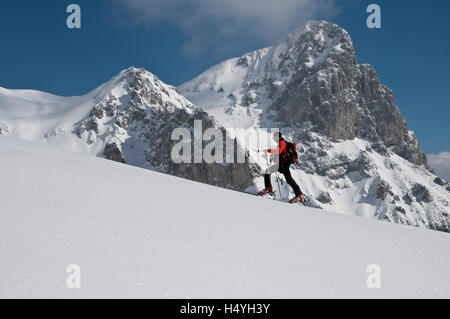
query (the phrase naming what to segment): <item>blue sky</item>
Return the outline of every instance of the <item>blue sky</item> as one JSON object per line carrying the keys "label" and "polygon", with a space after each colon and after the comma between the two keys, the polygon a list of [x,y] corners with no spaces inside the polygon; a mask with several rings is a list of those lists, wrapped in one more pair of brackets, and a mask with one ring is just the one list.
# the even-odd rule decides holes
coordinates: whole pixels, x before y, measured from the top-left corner
{"label": "blue sky", "polygon": [[[60,95],[80,95],[86,93],[129,66],[144,67],[168,83],[178,85],[194,77],[209,67],[223,60],[272,44],[310,19],[325,19],[336,23],[348,30],[353,39],[359,63],[369,63],[374,65],[381,80],[394,91],[397,102],[411,128],[415,130],[424,151],[428,153],[437,153],[450,150],[449,102],[450,98],[450,61],[448,57],[450,50],[448,15],[450,4],[449,0],[419,1],[395,0],[209,0],[83,0],[2,0],[0,4],[0,86],[13,89],[36,89]],[[80,4],[82,11],[82,30],[69,30],[66,26],[66,7],[72,3]],[[370,30],[364,25],[367,17],[366,8],[369,3],[378,3],[382,10],[382,29]]]}

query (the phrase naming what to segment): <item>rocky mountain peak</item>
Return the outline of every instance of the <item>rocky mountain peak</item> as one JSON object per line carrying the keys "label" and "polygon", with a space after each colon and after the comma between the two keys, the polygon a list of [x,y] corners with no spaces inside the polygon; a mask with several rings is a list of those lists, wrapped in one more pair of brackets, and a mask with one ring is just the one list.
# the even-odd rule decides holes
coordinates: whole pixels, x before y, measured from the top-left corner
{"label": "rocky mountain peak", "polygon": [[140,68],[131,67],[124,70],[111,80],[108,89],[107,99],[120,99],[124,107],[133,108],[152,108],[163,109],[172,112],[181,108],[189,112],[194,110],[194,105],[177,92],[176,88],[161,81],[158,76],[144,69]]}
{"label": "rocky mountain peak", "polygon": [[337,25],[323,21],[311,21],[278,43],[271,47],[251,52],[239,58],[228,60],[212,68],[196,78],[180,87],[181,93],[194,103],[202,107],[220,120],[222,124],[231,127],[250,127],[254,125],[265,127],[283,127],[297,129],[304,127],[304,123],[310,123],[313,131],[321,134],[333,141],[350,140],[357,137],[370,140],[378,151],[384,152],[388,149],[414,163],[428,168],[426,157],[421,151],[419,143],[410,132],[400,110],[396,105],[393,92],[380,81],[373,67],[367,64],[357,64],[353,42],[347,31]]}
{"label": "rocky mountain peak", "polygon": [[280,55],[283,61],[292,61],[292,56],[296,57],[292,75],[286,79],[286,88],[275,95],[269,108],[276,113],[275,119],[285,126],[299,127],[306,122],[313,124],[313,129],[334,141],[352,139],[356,137],[370,140],[382,150],[388,148],[411,162],[428,167],[425,155],[421,152],[419,144],[409,130],[401,112],[395,103],[394,93],[380,81],[374,68],[367,64],[357,65],[353,43],[347,31],[334,24],[322,21],[308,23],[296,37],[288,36],[290,46],[285,46],[284,53]]}
{"label": "rocky mountain peak", "polygon": [[332,65],[336,63],[340,65],[356,65],[356,61],[354,48],[352,40],[347,31],[337,25],[324,21],[311,21],[303,27],[290,35],[283,41],[287,43],[288,49],[286,53],[291,54],[298,51],[297,58],[297,67],[305,66],[311,69],[319,69],[324,67],[324,64]]}

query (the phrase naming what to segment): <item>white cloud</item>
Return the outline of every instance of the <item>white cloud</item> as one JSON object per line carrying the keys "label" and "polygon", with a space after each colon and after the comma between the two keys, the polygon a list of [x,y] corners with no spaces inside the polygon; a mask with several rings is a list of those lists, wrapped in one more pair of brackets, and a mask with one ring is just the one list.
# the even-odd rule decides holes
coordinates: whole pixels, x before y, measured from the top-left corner
{"label": "white cloud", "polygon": [[190,41],[184,45],[187,52],[193,53],[212,48],[224,48],[232,45],[238,41],[244,41],[249,35],[264,41],[275,41],[312,19],[325,19],[331,17],[335,12],[334,0],[202,0],[115,0],[116,5],[120,7],[122,13],[128,15],[128,20],[139,23],[152,24],[160,22],[168,23],[179,28],[189,37]]}
{"label": "white cloud", "polygon": [[431,154],[427,156],[429,161],[430,166],[434,169],[437,175],[441,177],[447,181],[450,181],[450,152],[443,152],[439,154]]}

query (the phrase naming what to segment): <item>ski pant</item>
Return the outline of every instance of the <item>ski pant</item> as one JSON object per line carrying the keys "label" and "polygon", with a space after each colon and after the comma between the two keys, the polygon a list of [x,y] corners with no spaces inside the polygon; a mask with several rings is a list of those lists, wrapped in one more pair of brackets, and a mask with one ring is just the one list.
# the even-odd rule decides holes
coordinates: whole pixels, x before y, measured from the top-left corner
{"label": "ski pant", "polygon": [[302,195],[301,189],[292,177],[290,171],[289,166],[285,166],[280,169],[278,164],[277,164],[270,167],[265,170],[264,175],[265,187],[268,188],[272,188],[271,179],[271,174],[272,174],[278,171],[283,174],[287,182],[293,190],[296,196]]}

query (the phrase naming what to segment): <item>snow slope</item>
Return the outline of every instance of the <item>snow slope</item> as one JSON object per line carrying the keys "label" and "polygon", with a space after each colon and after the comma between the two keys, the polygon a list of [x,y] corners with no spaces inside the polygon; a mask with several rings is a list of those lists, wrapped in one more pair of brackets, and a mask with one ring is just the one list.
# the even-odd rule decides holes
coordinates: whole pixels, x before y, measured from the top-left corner
{"label": "snow slope", "polygon": [[[83,298],[91,297],[232,298],[366,297],[370,298],[399,297],[450,298],[450,238],[449,234],[331,213],[267,200],[81,154],[68,152],[46,145],[34,144],[8,137],[0,137],[0,297]],[[68,264],[81,265],[81,290],[70,290],[65,287]],[[381,268],[381,289],[368,289],[366,267],[377,263]]]}

